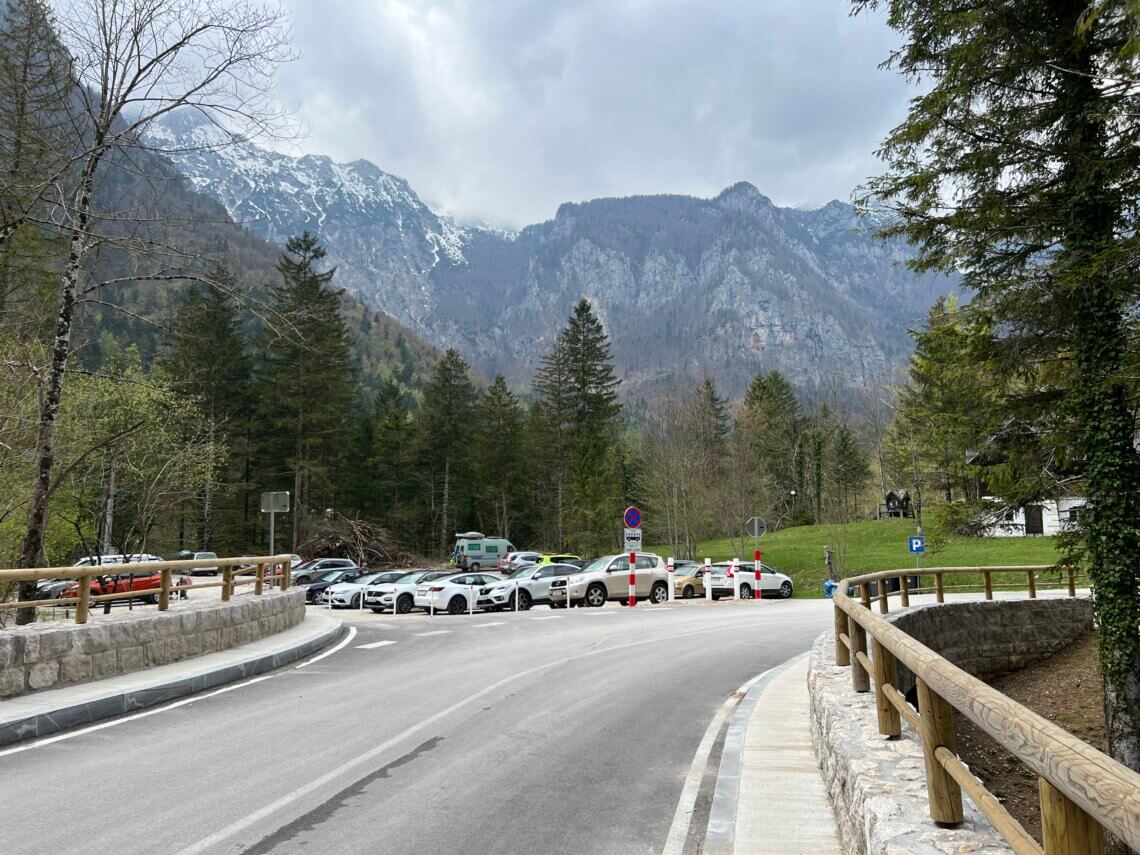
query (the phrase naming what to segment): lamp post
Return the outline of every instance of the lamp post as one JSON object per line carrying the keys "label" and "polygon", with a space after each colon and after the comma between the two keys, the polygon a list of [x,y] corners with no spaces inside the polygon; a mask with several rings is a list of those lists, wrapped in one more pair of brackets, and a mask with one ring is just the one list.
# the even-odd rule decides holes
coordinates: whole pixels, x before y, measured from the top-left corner
{"label": "lamp post", "polygon": [[792,489],[790,493],[792,504],[792,513],[791,511],[792,523],[794,526],[795,522],[795,512],[796,494],[796,490]]}

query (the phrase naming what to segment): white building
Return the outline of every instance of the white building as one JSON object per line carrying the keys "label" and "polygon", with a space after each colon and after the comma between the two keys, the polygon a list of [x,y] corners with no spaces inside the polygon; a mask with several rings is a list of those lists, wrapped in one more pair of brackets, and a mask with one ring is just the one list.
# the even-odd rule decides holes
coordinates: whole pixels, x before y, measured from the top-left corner
{"label": "white building", "polygon": [[998,537],[1049,536],[1059,534],[1077,519],[1087,500],[1081,497],[1071,497],[1058,500],[1047,500],[1040,503],[1016,509],[1008,509],[994,516],[993,522],[983,531],[983,536]]}

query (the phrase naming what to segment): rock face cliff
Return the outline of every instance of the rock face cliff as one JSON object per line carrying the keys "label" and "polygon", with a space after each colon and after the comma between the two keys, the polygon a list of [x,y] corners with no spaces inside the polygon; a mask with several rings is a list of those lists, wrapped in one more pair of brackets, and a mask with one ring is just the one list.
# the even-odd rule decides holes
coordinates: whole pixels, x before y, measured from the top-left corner
{"label": "rock face cliff", "polygon": [[[906,246],[874,239],[851,206],[837,201],[815,210],[778,208],[749,183],[738,183],[711,199],[669,195],[606,199],[561,206],[554,219],[511,234],[460,225],[426,206],[407,183],[364,160],[342,165],[320,156],[290,157],[245,143],[235,147],[191,151],[175,160],[195,188],[219,200],[236,220],[278,244],[306,229],[322,236],[339,271],[340,283],[439,347],[456,346],[480,374],[503,373],[513,385],[525,385],[576,301],[584,295],[592,301],[613,340],[616,362],[629,394],[640,395],[684,377],[709,373],[730,396],[739,394],[756,371],[778,369],[805,391],[854,389],[905,361],[911,350],[906,330],[918,323],[935,295],[953,284],[941,277],[916,277],[905,268]],[[201,146],[210,130],[175,118],[160,133]]]}

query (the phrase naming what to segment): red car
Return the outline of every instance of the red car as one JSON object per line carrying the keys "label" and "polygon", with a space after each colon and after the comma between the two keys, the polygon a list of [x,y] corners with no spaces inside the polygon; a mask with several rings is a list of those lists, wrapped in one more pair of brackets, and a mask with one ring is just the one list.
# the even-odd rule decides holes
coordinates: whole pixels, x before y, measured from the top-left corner
{"label": "red car", "polygon": [[[92,577],[90,592],[95,596],[107,593],[125,593],[129,591],[154,591],[140,598],[153,602],[158,602],[158,589],[161,585],[161,573],[144,571],[136,574],[121,573]],[[75,582],[68,585],[61,593],[60,597],[74,597],[78,595],[79,583]],[[186,576],[171,577],[172,586],[192,585],[192,580]],[[180,591],[180,595],[184,600],[187,596],[186,591]],[[109,584],[103,584],[109,579]]]}

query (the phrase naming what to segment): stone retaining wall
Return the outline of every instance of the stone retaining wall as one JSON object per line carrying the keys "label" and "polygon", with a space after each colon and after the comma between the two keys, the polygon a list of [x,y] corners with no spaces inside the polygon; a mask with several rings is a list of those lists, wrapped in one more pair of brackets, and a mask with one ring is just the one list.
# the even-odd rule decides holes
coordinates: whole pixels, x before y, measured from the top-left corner
{"label": "stone retaining wall", "polygon": [[[901,739],[889,740],[879,734],[874,693],[855,693],[851,687],[850,668],[834,665],[834,638],[830,631],[817,639],[810,653],[808,679],[812,738],[836,817],[844,850],[862,855],[963,852],[991,855],[1013,852],[968,798],[964,797],[965,823],[956,829],[938,828],[929,817],[921,743],[904,720]],[[1065,646],[1091,626],[1091,603],[1086,599],[1026,599],[922,606],[888,615],[888,619],[926,645],[973,675],[986,680],[1043,659]],[[913,686],[913,676],[899,663],[903,691]]]}
{"label": "stone retaining wall", "polygon": [[298,625],[305,617],[304,593],[298,589],[255,596],[240,596],[228,602],[182,600],[163,613],[151,606],[129,611],[121,608],[106,616],[93,614],[87,624],[59,623],[37,623],[0,630],[0,700],[50,688],[105,678],[240,646]]}

